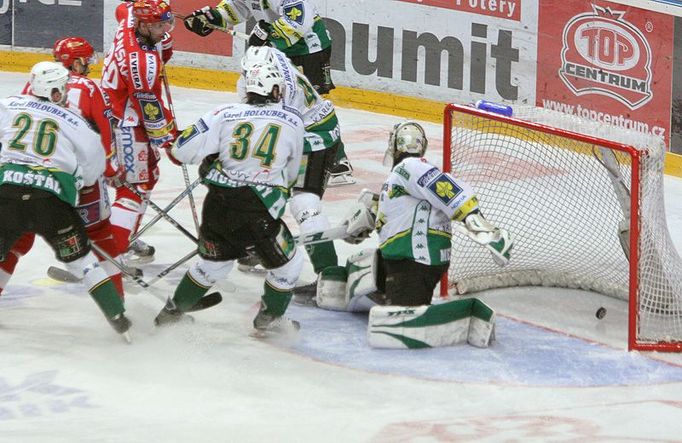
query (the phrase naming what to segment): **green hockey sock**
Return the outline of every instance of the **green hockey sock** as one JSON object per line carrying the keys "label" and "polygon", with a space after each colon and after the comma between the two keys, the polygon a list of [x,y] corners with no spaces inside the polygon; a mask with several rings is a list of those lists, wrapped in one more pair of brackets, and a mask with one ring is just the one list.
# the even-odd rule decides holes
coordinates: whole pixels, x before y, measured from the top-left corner
{"label": "green hockey sock", "polygon": [[193,279],[188,271],[180,282],[175,291],[173,297],[173,301],[179,310],[184,312],[195,305],[208,291],[211,287],[206,287],[200,284]]}
{"label": "green hockey sock", "polygon": [[292,297],[292,290],[284,291],[278,290],[272,287],[265,281],[264,288],[264,293],[261,297],[262,303],[261,311],[266,314],[276,317],[282,316],[286,310]]}
{"label": "green hockey sock", "polygon": [[108,319],[110,319],[119,314],[124,312],[125,310],[123,303],[115,286],[111,280],[107,278],[97,285],[92,287],[88,291],[92,297]]}
{"label": "green hockey sock", "polygon": [[327,242],[306,246],[305,248],[310,258],[310,260],[314,268],[315,273],[318,274],[324,269],[331,266],[338,266],[338,259],[334,245],[332,241]]}
{"label": "green hockey sock", "polygon": [[336,162],[347,158],[347,156],[345,152],[345,147],[342,141],[338,145],[336,155]]}

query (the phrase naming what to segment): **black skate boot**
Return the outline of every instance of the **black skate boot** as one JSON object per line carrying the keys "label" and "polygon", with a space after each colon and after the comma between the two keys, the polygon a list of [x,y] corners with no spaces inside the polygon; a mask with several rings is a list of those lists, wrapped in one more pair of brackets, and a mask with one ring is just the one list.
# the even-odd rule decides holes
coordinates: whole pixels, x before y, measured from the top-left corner
{"label": "black skate boot", "polygon": [[126,342],[131,343],[131,338],[128,331],[133,323],[122,313],[121,313],[111,318],[107,319],[109,323],[116,332],[122,335]]}
{"label": "black skate boot", "polygon": [[172,300],[169,299],[164,307],[157,316],[154,321],[155,325],[158,327],[171,325],[179,323],[192,323],[194,320],[192,316],[186,314],[178,309],[175,305]]}

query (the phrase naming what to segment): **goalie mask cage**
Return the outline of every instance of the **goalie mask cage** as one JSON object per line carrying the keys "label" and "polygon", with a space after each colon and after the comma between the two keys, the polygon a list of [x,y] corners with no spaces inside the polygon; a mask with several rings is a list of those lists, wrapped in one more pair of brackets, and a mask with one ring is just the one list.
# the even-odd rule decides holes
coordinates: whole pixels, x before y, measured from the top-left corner
{"label": "goalie mask cage", "polygon": [[587,290],[629,301],[628,348],[632,350],[682,351],[682,263],[670,237],[665,219],[663,185],[663,167],[665,148],[662,140],[649,135],[540,108],[515,107],[513,118],[469,107],[451,104],[444,109],[444,169],[469,182],[477,192],[483,214],[493,223],[508,230],[515,240],[510,263],[502,269],[493,262],[488,251],[455,230],[453,236],[451,263],[447,283],[441,290],[461,294],[511,286],[547,286]]}

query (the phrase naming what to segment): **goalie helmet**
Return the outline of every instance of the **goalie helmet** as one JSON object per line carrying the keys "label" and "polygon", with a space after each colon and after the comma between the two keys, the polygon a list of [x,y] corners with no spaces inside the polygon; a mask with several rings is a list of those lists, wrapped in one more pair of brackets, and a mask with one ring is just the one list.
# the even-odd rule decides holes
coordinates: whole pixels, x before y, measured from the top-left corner
{"label": "goalie helmet", "polygon": [[[66,99],[67,84],[69,79],[69,71],[60,64],[53,62],[38,62],[31,70],[29,82],[32,94],[37,97],[45,98],[54,103],[63,104]],[[60,100],[53,101],[52,95],[56,88],[61,94]]]}
{"label": "goalie helmet", "polygon": [[172,24],[174,23],[174,19],[169,2],[162,0],[138,0],[133,3],[132,10],[133,15],[138,22],[143,23],[151,23],[168,22]]}
{"label": "goalie helmet", "polygon": [[249,46],[241,60],[241,67],[244,74],[253,66],[258,63],[264,63],[276,65],[275,59],[270,47],[268,46]]}
{"label": "goalie helmet", "polygon": [[409,121],[395,125],[389,136],[388,147],[384,157],[384,166],[393,166],[400,157],[409,156],[416,156],[420,157],[424,155],[428,145],[428,141],[424,130],[422,126],[415,122]]}
{"label": "goalie helmet", "polygon": [[74,63],[77,59],[85,66],[93,65],[97,63],[97,57],[93,48],[88,41],[81,37],[67,37],[56,41],[52,52],[54,59],[68,69],[71,69]]}
{"label": "goalie helmet", "polygon": [[276,66],[270,63],[257,63],[252,65],[245,75],[246,84],[245,87],[247,93],[254,93],[261,96],[267,97],[271,95],[272,91],[276,85],[279,89],[279,96],[282,97],[285,85],[284,79],[279,70]]}

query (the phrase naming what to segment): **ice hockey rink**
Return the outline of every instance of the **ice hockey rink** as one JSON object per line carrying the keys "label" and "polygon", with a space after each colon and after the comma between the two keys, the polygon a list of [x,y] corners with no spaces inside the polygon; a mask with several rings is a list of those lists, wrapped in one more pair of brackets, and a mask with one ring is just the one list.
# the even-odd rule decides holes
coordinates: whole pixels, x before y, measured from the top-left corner
{"label": "ice hockey rink", "polygon": [[[340,442],[553,441],[663,442],[682,441],[682,355],[626,352],[626,302],[575,290],[524,288],[492,291],[481,296],[497,311],[497,341],[487,350],[464,345],[426,350],[377,350],[368,348],[365,335],[366,316],[291,305],[287,315],[301,322],[302,328],[296,340],[260,340],[248,337],[262,287],[262,277],[233,270],[227,281],[218,285],[225,299],[219,306],[194,314],[196,323],[158,330],[153,325],[154,318],[188,266],[182,266],[146,292],[127,281],[126,312],[133,322],[130,346],[114,333],[82,285],[58,283],[46,277],[47,267],[57,264],[46,244],[40,240],[22,261],[0,300],[0,442]],[[344,142],[355,169],[356,185],[328,189],[323,206],[334,224],[341,220],[349,203],[363,187],[378,190],[388,171],[381,163],[389,130],[399,117],[338,108]],[[157,248],[157,260],[143,269],[148,280],[191,250],[193,244],[166,221],[160,221],[142,237]],[[236,100],[234,94],[171,87],[180,128],[189,124],[219,104]],[[666,177],[666,218],[677,249],[682,248],[682,179]],[[164,159],[153,201],[163,207],[184,190],[181,169]],[[20,91],[28,75],[0,73],[0,94],[4,97]],[[423,122],[430,139],[429,158],[440,165],[441,126]],[[195,230],[187,199],[169,213],[190,230]],[[378,242],[375,236],[360,246],[336,242],[340,259]],[[313,270],[306,264],[301,281],[313,281]],[[602,305],[609,311],[603,320],[595,319],[595,311]],[[195,193],[198,204],[206,193],[200,185]],[[189,167],[192,182],[196,177],[196,167]]]}

